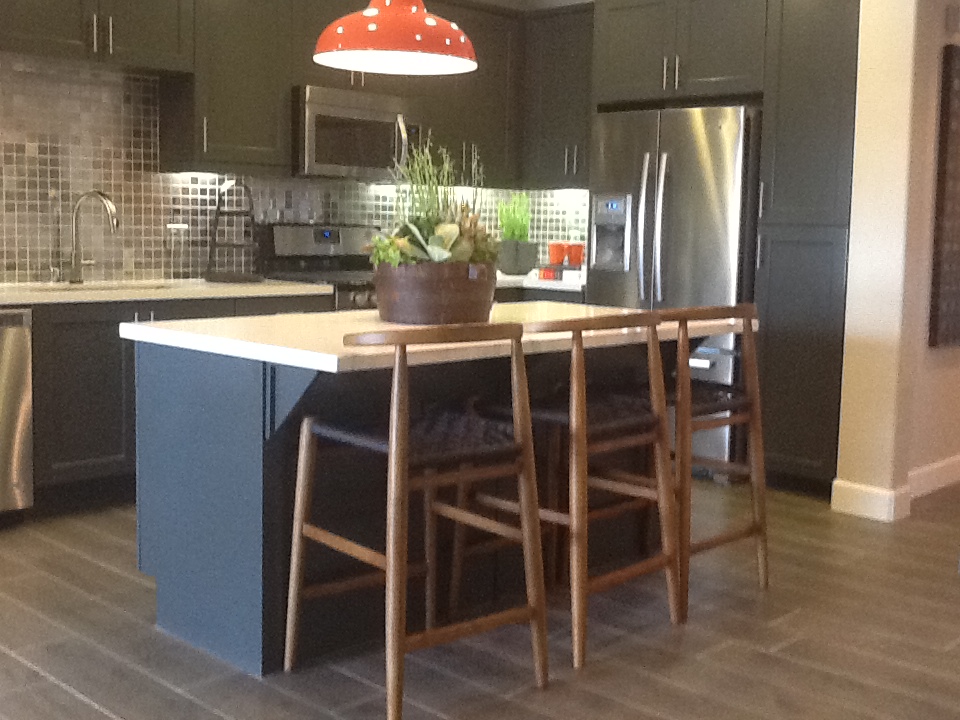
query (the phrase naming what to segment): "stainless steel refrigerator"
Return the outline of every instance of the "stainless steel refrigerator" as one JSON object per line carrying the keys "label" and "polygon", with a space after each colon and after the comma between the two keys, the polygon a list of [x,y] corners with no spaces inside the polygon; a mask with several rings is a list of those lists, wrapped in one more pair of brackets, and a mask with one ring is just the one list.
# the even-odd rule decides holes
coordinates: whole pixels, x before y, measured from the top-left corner
{"label": "stainless steel refrigerator", "polygon": [[[594,118],[590,176],[592,211],[586,295],[587,303],[651,309],[731,304],[752,298],[758,194],[759,112],[754,108],[738,106],[599,113]],[[703,343],[690,357],[694,376],[730,384],[735,375],[735,339],[732,335]],[[722,458],[730,454],[730,433],[725,430],[700,434],[694,450],[697,455]]]}

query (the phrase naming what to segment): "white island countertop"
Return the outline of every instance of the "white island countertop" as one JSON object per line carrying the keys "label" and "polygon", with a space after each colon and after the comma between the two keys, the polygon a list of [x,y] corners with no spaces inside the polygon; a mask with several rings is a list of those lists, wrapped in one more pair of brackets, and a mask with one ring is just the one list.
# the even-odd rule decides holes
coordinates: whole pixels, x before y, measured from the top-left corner
{"label": "white island countertop", "polygon": [[274,281],[243,283],[214,283],[194,279],[190,280],[118,281],[102,282],[94,281],[73,285],[64,282],[56,283],[38,283],[0,284],[0,307],[28,306],[52,304],[214,299],[288,297],[296,297],[312,295],[327,296],[333,294],[333,288],[329,285]]}
{"label": "white island countertop", "polygon": [[[393,349],[389,347],[344,347],[344,335],[402,327],[381,321],[376,309],[339,312],[120,324],[120,337],[139,342],[332,373],[393,367]],[[562,319],[613,315],[627,312],[623,309],[556,302],[495,303],[491,316],[491,322],[528,323]],[[509,342],[484,342],[457,345],[411,346],[407,355],[412,366],[509,356]],[[610,347],[644,342],[647,334],[642,330],[612,330],[584,334],[585,347]],[[569,333],[525,335],[524,348],[528,354],[569,351],[571,342]],[[692,337],[740,331],[740,324],[723,321],[690,323],[690,333]],[[677,323],[664,323],[660,330],[661,340],[677,339]]]}

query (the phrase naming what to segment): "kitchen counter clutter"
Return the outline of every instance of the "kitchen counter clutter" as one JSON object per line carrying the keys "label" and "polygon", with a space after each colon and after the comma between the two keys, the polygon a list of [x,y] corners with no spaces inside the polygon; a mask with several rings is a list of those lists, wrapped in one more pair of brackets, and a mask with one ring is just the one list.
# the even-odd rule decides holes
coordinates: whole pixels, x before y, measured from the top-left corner
{"label": "kitchen counter clutter", "polygon": [[584,286],[583,273],[567,273],[572,277],[559,280],[547,280],[539,278],[539,270],[536,269],[524,275],[508,275],[498,271],[497,280],[497,289],[513,289],[544,290],[557,292],[582,293]]}
{"label": "kitchen counter clutter", "polygon": [[63,282],[57,283],[34,283],[0,284],[0,306],[28,306],[75,303],[131,302],[148,301],[291,297],[332,295],[334,289],[328,285],[271,281],[244,283],[210,283],[203,280],[164,280],[88,282],[76,285]]}
{"label": "kitchen counter clutter", "polygon": [[[358,427],[377,427],[388,404],[394,349],[344,347],[343,335],[397,327],[380,321],[376,311],[359,310],[322,314],[286,314],[267,319],[244,317],[148,323],[122,323],[118,334],[135,341],[136,368],[137,494],[139,569],[157,580],[157,625],[163,630],[256,676],[275,671],[282,666],[286,596],[299,428],[304,415]],[[509,342],[484,342],[461,346],[410,346],[412,409],[483,396],[509,386]],[[382,468],[348,453],[324,448],[318,460],[316,519],[343,536],[382,542],[384,522]],[[304,611],[300,647],[305,660],[322,649],[329,652],[375,638],[383,621],[382,592],[362,596],[330,596],[311,603]],[[645,332],[621,330],[585,334],[589,372],[600,375],[643,366]],[[526,302],[494,304],[492,322],[521,323],[624,313],[623,309],[558,302]],[[570,334],[529,334],[523,339],[531,381],[547,385],[568,372],[563,365],[571,344]],[[510,555],[478,559],[471,565],[484,579],[470,594],[478,602],[493,601],[493,592],[509,592],[522,579]],[[608,535],[591,535],[591,545],[599,551],[639,553],[640,518],[632,512],[622,526],[611,521]],[[348,559],[323,557],[309,571],[311,575],[342,579],[352,571]],[[734,323],[691,322],[690,335],[740,330]],[[665,341],[677,337],[676,324],[664,323],[659,334]]]}

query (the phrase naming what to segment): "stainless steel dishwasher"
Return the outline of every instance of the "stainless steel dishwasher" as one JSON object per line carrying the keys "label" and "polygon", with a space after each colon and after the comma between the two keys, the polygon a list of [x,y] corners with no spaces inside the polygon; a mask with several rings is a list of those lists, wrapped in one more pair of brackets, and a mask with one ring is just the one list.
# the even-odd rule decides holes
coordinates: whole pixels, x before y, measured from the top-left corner
{"label": "stainless steel dishwasher", "polygon": [[31,310],[0,310],[0,512],[26,509],[33,505],[33,422],[31,336]]}

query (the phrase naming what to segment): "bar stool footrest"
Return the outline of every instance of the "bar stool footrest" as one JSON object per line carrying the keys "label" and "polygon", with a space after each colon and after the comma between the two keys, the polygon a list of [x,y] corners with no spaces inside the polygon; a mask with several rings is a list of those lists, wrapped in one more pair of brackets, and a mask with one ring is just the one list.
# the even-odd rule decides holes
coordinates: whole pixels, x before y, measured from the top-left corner
{"label": "bar stool footrest", "polygon": [[733,528],[706,539],[691,542],[690,547],[691,554],[695,554],[760,534],[761,529],[755,522],[751,522],[743,527]]}
{"label": "bar stool footrest", "polygon": [[529,606],[522,606],[478,618],[460,622],[407,636],[404,645],[407,652],[425,649],[484,633],[501,626],[529,622],[534,618],[536,613],[535,609]]}

